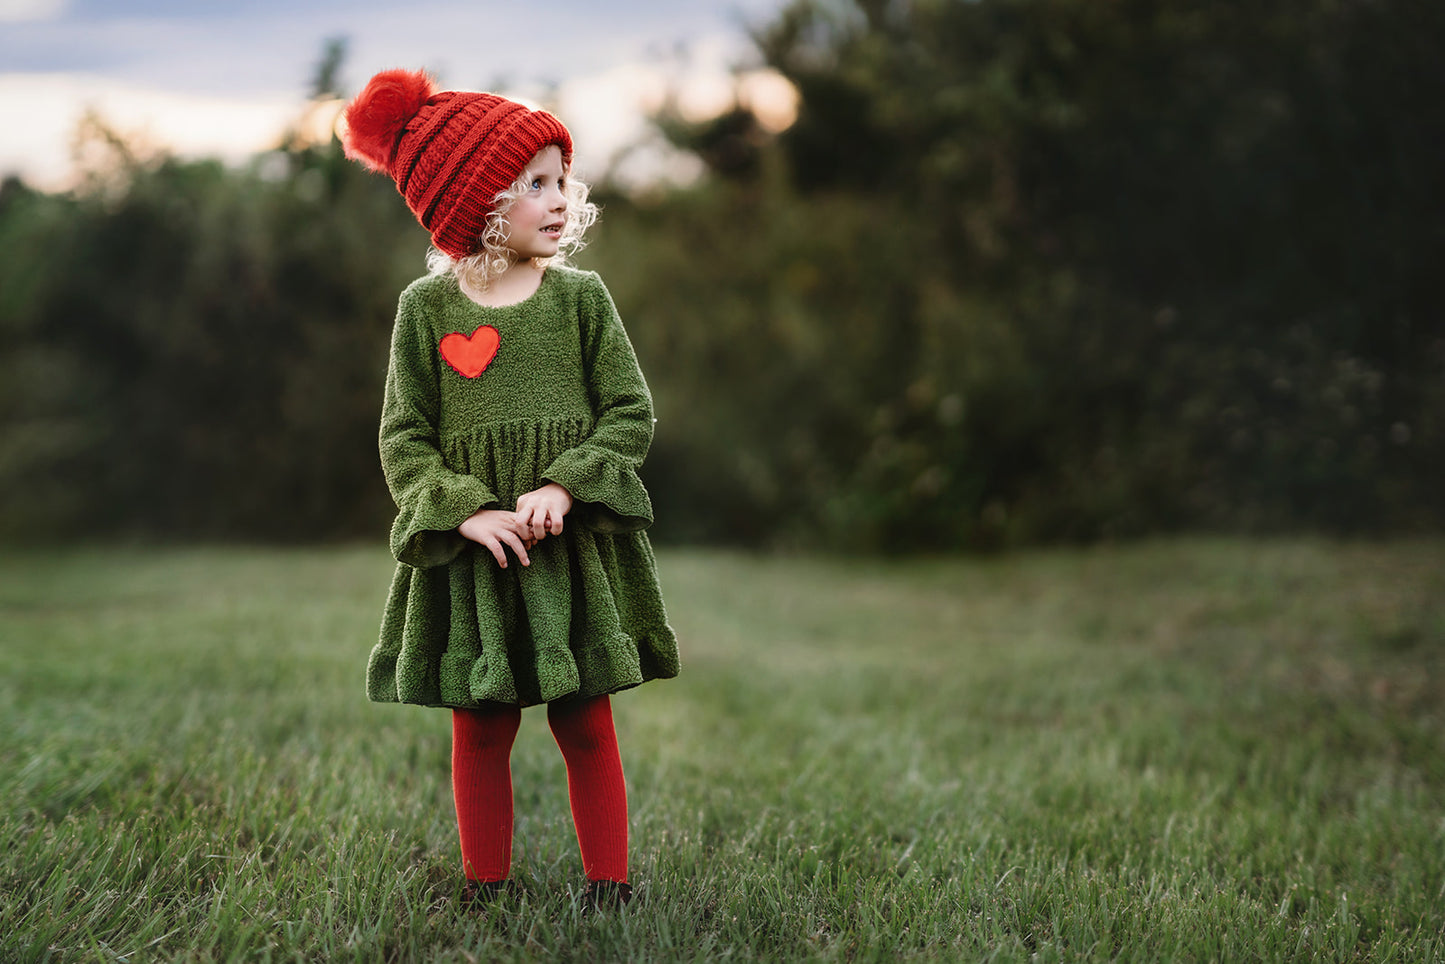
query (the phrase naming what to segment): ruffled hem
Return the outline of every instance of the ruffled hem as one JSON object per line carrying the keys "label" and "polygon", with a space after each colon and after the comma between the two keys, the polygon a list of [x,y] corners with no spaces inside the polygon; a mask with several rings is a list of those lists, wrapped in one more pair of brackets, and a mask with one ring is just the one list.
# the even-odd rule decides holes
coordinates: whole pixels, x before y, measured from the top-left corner
{"label": "ruffled hem", "polygon": [[626,690],[653,680],[675,678],[679,671],[675,640],[669,630],[641,640],[622,635],[606,644],[578,652],[562,651],[537,660],[537,688],[519,692],[510,675],[483,656],[445,653],[438,658],[379,645],[371,653],[367,673],[367,694],[370,701],[468,709],[490,702],[525,706],[610,694]]}
{"label": "ruffled hem", "polygon": [[401,565],[395,574],[378,643],[368,663],[367,692],[372,701],[462,707],[491,702],[530,705],[620,691],[653,679],[676,677],[679,667],[676,638],[667,623],[651,549],[645,534],[605,535],[569,525],[560,536],[546,538],[530,551],[531,566],[500,568],[485,550],[470,546],[444,568],[417,569]]}

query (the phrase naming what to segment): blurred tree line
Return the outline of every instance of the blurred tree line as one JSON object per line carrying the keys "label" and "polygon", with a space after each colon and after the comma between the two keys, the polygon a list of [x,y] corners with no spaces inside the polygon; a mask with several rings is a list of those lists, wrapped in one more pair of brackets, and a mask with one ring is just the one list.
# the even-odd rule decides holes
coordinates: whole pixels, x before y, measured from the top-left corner
{"label": "blurred tree line", "polygon": [[[1123,537],[1177,530],[1387,532],[1438,530],[1445,521],[1445,295],[1435,263],[1444,251],[1445,5],[1435,0],[845,0],[797,3],[754,34],[760,58],[799,90],[797,123],[773,135],[745,103],[702,125],[665,110],[656,122],[707,166],[690,187],[630,193],[599,183],[604,216],[580,262],[603,272],[622,310],[658,401],[658,437],[646,470],[664,539],[900,551]],[[0,192],[0,530],[12,537],[134,534],[154,537],[375,538],[391,514],[375,457],[376,418],[395,294],[422,269],[425,240],[386,179],[365,174],[331,145],[296,141],[240,172],[211,163],[140,157],[98,129],[110,158],[79,191],[53,196],[9,180]],[[317,99],[333,92],[340,50],[330,51],[317,77]]]}

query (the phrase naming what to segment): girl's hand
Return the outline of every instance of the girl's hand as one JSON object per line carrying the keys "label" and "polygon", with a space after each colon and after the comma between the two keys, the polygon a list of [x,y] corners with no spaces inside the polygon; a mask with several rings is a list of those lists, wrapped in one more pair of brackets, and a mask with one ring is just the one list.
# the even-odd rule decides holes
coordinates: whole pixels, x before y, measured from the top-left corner
{"label": "girl's hand", "polygon": [[566,488],[556,483],[549,483],[517,499],[516,521],[518,533],[525,538],[530,538],[533,544],[549,534],[558,536],[563,530],[563,518],[570,510],[573,504],[573,498]]}
{"label": "girl's hand", "polygon": [[511,547],[523,566],[531,565],[526,549],[536,540],[525,540],[520,531],[516,513],[493,509],[483,509],[475,513],[458,526],[458,531],[464,538],[484,546],[490,551],[502,569],[507,567],[506,547]]}

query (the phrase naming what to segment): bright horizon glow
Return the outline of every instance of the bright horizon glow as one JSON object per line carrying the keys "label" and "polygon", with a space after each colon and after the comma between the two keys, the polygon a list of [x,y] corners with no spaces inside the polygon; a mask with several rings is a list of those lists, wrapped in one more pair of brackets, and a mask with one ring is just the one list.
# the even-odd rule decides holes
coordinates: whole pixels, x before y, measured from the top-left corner
{"label": "bright horizon glow", "polygon": [[[18,175],[30,186],[50,192],[74,188],[84,168],[77,166],[75,140],[84,118],[91,113],[143,153],[158,150],[188,159],[213,157],[234,166],[279,146],[289,132],[297,131],[314,140],[328,139],[342,101],[310,107],[308,102],[280,96],[236,98],[189,94],[119,83],[100,76],[58,73],[50,74],[0,74],[0,128],[22,135],[0,142],[0,175]],[[699,161],[667,145],[645,119],[663,106],[666,90],[675,90],[677,110],[687,121],[704,121],[740,104],[751,108],[767,130],[784,130],[796,118],[797,96],[791,85],[774,71],[748,71],[735,78],[722,64],[712,63],[677,71],[655,65],[624,64],[597,75],[577,78],[561,85],[555,93],[555,109],[575,135],[580,175],[593,180],[607,172],[625,186],[689,182],[702,171]]]}
{"label": "bright horizon glow", "polygon": [[309,65],[333,38],[347,44],[340,82],[354,93],[374,71],[396,66],[429,68],[446,88],[492,90],[514,98],[545,101],[573,131],[581,177],[637,185],[691,180],[701,170],[698,160],[672,149],[646,118],[665,106],[690,120],[703,120],[741,104],[754,111],[767,129],[782,130],[796,114],[796,96],[784,79],[753,69],[758,54],[748,41],[748,22],[758,23],[791,0],[710,0],[682,5],[660,0],[622,0],[605,8],[579,0],[556,0],[543,51],[506,34],[503,0],[419,0],[402,8],[389,0],[262,0],[245,4],[182,4],[172,0],[0,0],[0,176],[15,174],[42,190],[65,190],[79,181],[74,146],[83,120],[90,114],[146,155],[157,153],[242,164],[277,146],[301,124],[318,123],[325,138],[328,111],[308,105]]}
{"label": "bright horizon glow", "polygon": [[232,164],[279,144],[285,128],[299,120],[305,105],[280,98],[245,100],[193,95],[117,83],[106,78],[79,74],[0,74],[0,129],[22,133],[21,139],[7,139],[0,148],[0,169],[6,175],[17,174],[32,186],[44,190],[63,190],[73,186],[80,172],[76,169],[75,140],[83,119],[90,113],[142,150],[163,149],[184,157],[213,156]]}

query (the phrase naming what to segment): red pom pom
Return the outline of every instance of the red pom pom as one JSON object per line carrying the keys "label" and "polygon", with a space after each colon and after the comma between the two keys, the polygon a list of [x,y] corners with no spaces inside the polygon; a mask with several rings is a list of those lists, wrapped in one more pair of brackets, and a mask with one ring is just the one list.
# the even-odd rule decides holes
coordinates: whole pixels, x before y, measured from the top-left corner
{"label": "red pom pom", "polygon": [[406,124],[436,91],[435,81],[424,72],[395,69],[377,73],[344,111],[342,142],[346,156],[361,163],[371,171],[388,172],[394,155],[399,135]]}

